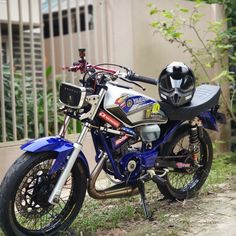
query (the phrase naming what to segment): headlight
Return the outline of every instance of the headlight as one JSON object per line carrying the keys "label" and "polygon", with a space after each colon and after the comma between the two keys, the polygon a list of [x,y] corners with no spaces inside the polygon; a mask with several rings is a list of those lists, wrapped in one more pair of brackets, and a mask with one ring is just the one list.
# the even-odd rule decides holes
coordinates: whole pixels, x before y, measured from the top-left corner
{"label": "headlight", "polygon": [[85,101],[86,93],[86,88],[74,85],[69,83],[63,82],[60,86],[59,96],[60,102],[61,102],[65,105],[72,108],[81,108],[83,105]]}

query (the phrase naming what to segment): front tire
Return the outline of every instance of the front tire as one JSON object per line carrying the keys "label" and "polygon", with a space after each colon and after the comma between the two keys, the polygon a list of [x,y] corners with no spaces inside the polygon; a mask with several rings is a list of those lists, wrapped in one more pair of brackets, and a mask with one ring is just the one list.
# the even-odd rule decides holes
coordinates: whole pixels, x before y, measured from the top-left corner
{"label": "front tire", "polygon": [[4,233],[10,236],[21,236],[25,235],[30,236],[51,235],[58,235],[68,228],[75,218],[80,210],[85,196],[87,181],[85,173],[82,167],[79,163],[76,163],[72,169],[71,174],[63,188],[59,203],[54,206],[48,203],[48,199],[60,175],[60,171],[51,175],[48,174],[55,160],[57,154],[53,152],[46,152],[42,153],[26,153],[16,160],[7,173],[0,187],[0,224]]}
{"label": "front tire", "polygon": [[[165,177],[166,181],[166,185],[157,184],[158,188],[165,198],[173,200],[177,199],[182,200],[190,198],[195,196],[205,182],[207,178],[211,168],[213,157],[213,152],[212,143],[210,138],[207,132],[203,129],[203,137],[199,139],[200,143],[199,159],[199,163],[201,167],[196,168],[191,174],[187,172],[178,172],[174,170],[167,173]],[[179,154],[188,151],[189,147],[189,133],[190,129],[189,125],[183,125],[176,131],[172,138],[165,146],[162,156],[178,155]],[[182,145],[179,144],[182,142]]]}

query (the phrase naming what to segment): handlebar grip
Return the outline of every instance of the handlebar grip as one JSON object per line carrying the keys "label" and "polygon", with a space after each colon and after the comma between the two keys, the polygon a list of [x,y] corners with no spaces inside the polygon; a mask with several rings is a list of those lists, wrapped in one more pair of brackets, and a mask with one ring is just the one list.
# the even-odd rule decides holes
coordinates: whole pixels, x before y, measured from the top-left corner
{"label": "handlebar grip", "polygon": [[154,85],[157,85],[158,84],[158,80],[153,78],[146,77],[138,75],[134,73],[134,74],[131,75],[129,79],[132,81],[135,81],[142,82]]}

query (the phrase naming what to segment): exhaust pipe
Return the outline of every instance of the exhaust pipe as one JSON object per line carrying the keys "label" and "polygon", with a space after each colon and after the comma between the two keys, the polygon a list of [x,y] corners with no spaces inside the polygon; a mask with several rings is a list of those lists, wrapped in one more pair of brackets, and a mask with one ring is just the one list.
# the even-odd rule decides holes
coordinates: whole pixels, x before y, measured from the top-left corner
{"label": "exhaust pipe", "polygon": [[124,186],[124,184],[118,184],[110,188],[108,188],[104,190],[97,190],[95,186],[95,184],[100,173],[101,173],[103,165],[107,158],[107,156],[105,153],[101,158],[100,160],[93,171],[90,177],[88,187],[88,193],[92,198],[97,199],[119,198],[123,197],[127,197],[135,195],[139,193],[139,191],[137,187],[128,186]]}

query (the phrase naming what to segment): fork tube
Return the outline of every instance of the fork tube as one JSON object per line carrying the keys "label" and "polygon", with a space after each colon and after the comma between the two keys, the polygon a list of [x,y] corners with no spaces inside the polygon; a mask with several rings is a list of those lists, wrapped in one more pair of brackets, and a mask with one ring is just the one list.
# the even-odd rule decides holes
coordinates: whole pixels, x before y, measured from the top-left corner
{"label": "fork tube", "polygon": [[68,160],[67,164],[60,177],[52,193],[49,198],[49,203],[54,204],[58,203],[60,198],[62,188],[64,185],[67,179],[68,178],[72,168],[82,148],[82,144],[84,140],[89,129],[88,127],[88,123],[86,122],[78,139],[76,143],[74,143],[74,149],[71,155]]}
{"label": "fork tube", "polygon": [[[59,201],[62,189],[66,181],[70,174],[72,168],[81,150],[83,145],[82,145],[87,133],[88,133],[89,129],[89,124],[90,123],[86,122],[78,139],[74,144],[74,149],[71,155],[68,159],[66,166],[60,176],[58,181],[57,181],[56,185],[51,194],[49,198],[48,202],[52,204],[56,204]],[[92,120],[93,120],[101,103],[106,92],[106,89],[102,88],[99,94],[99,99],[96,105],[96,108],[90,118]]]}
{"label": "fork tube", "polygon": [[70,119],[70,116],[66,115],[64,119],[64,123],[61,128],[59,132],[59,136],[63,138],[64,138],[66,129],[67,129]]}

